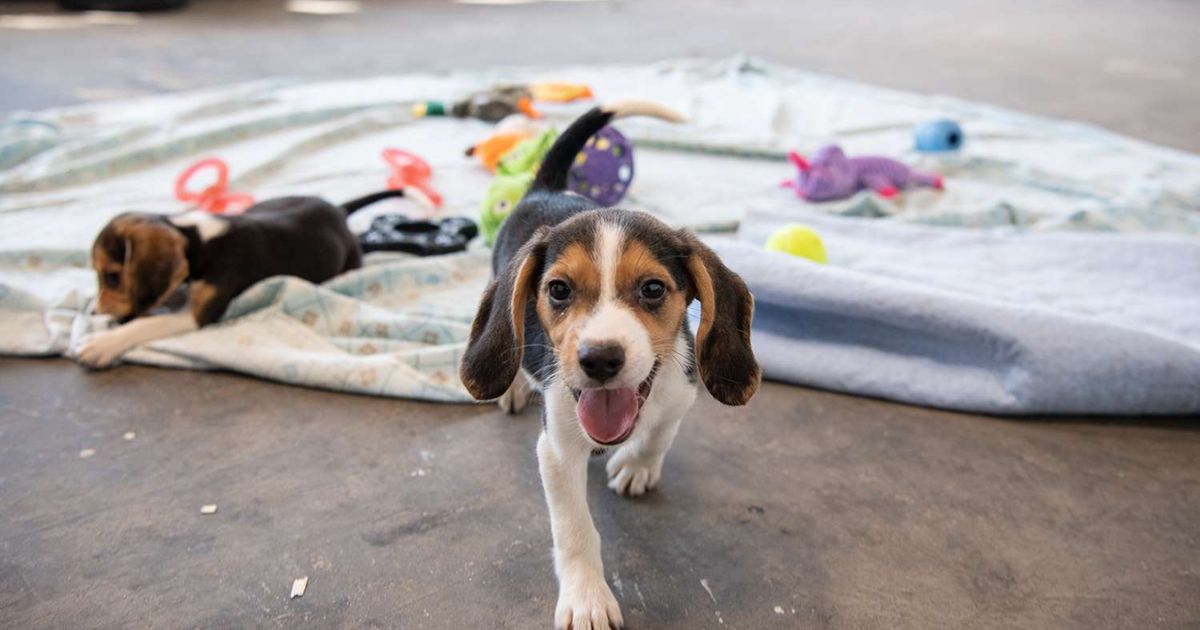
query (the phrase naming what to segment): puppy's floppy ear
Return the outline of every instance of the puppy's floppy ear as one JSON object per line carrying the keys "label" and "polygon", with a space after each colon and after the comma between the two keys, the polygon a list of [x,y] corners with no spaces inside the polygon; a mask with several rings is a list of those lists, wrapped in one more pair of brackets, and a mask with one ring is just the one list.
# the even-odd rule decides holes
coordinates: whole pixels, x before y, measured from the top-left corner
{"label": "puppy's floppy ear", "polygon": [[526,315],[532,297],[536,295],[536,290],[544,264],[545,246],[540,230],[513,257],[507,266],[489,285],[485,291],[473,323],[467,347],[460,366],[460,379],[471,395],[478,400],[496,399],[505,393],[516,377],[523,357]]}
{"label": "puppy's floppy ear", "polygon": [[754,308],[754,299],[742,279],[723,264],[714,252],[689,232],[683,231],[681,235],[690,253],[685,261],[693,292],[693,297],[701,301],[701,318],[697,333],[695,351],[699,374],[709,392],[719,401],[727,405],[743,405],[752,397],[761,383],[761,370],[753,354],[751,343],[751,326]]}
{"label": "puppy's floppy ear", "polygon": [[186,239],[179,233],[168,226],[145,220],[134,220],[121,223],[118,234],[125,239],[125,258],[123,268],[123,287],[133,306],[133,314],[140,314],[160,304],[188,275],[188,263],[185,255]]}

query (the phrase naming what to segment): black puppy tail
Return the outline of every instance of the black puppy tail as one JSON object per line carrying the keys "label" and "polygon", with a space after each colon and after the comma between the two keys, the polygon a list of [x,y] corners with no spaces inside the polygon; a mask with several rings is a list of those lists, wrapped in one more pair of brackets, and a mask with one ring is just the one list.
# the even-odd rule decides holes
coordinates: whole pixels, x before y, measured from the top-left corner
{"label": "black puppy tail", "polygon": [[341,205],[348,215],[364,207],[385,199],[405,196],[402,189],[395,190],[387,190],[374,193],[346,202]]}
{"label": "black puppy tail", "polygon": [[642,115],[654,117],[671,122],[680,123],[686,120],[683,115],[662,105],[646,101],[625,101],[593,108],[578,118],[560,135],[547,153],[541,164],[530,190],[564,191],[567,186],[568,172],[578,154],[584,147],[590,137],[617,118]]}

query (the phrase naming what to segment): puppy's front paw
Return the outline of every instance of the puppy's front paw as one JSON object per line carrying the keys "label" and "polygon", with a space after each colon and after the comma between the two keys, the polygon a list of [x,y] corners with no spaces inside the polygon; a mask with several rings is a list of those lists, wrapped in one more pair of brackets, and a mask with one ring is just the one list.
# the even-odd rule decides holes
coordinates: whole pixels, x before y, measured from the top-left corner
{"label": "puppy's front paw", "polygon": [[609,478],[608,487],[618,494],[633,497],[641,496],[647,491],[653,489],[660,479],[663,461],[662,455],[646,456],[640,456],[635,454],[628,449],[622,447],[608,461],[606,467]]}
{"label": "puppy's front paw", "polygon": [[557,630],[607,630],[623,627],[623,620],[619,605],[601,574],[588,571],[561,580],[559,597],[555,614],[555,626]]}
{"label": "puppy's front paw", "polygon": [[75,352],[75,360],[84,366],[94,369],[102,369],[112,366],[125,352],[127,348],[122,336],[116,331],[103,331],[95,333],[84,339]]}

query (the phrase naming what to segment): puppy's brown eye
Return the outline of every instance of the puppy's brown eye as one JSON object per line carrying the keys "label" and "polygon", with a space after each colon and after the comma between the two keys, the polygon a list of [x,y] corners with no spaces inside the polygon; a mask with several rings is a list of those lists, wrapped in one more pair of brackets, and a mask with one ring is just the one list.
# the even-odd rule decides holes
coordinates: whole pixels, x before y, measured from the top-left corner
{"label": "puppy's brown eye", "polygon": [[102,274],[103,283],[110,288],[115,288],[119,286],[121,278],[120,272],[106,272]]}
{"label": "puppy's brown eye", "polygon": [[548,288],[548,293],[552,301],[562,303],[569,299],[571,295],[571,289],[568,284],[560,280],[554,280],[549,283]]}
{"label": "puppy's brown eye", "polygon": [[648,280],[641,285],[640,293],[642,298],[649,301],[657,301],[664,297],[666,290],[666,286],[662,281],[656,280]]}

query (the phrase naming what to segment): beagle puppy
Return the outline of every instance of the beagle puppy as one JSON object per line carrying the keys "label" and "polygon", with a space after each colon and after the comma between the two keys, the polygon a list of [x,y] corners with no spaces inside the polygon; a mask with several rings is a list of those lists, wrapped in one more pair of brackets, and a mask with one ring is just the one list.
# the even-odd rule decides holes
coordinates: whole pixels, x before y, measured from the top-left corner
{"label": "beagle puppy", "polygon": [[[89,335],[75,351],[77,362],[92,368],[106,368],[138,344],[188,332],[217,321],[233,299],[256,282],[275,275],[293,275],[317,284],[361,265],[362,251],[346,222],[348,214],[383,199],[402,196],[402,191],[390,190],[369,195],[338,206],[316,197],[285,197],[257,203],[239,215],[214,215],[198,209],[174,215],[127,213],[115,217],[102,229],[92,247],[92,264],[98,276],[97,313],[113,316],[122,326]],[[144,316],[161,305],[186,281],[191,309],[182,312]]]}
{"label": "beagle puppy", "polygon": [[[752,397],[761,382],[761,371],[752,352],[750,333],[754,301],[744,282],[689,231],[675,231],[646,213],[597,207],[593,201],[567,191],[567,171],[588,138],[618,116],[647,115],[679,122],[681,115],[650,103],[628,102],[591,110],[575,121],[548,152],[530,190],[500,229],[493,255],[494,278],[482,297],[460,368],[461,381],[476,400],[499,399],[502,408],[514,413],[525,405],[532,385],[543,393],[543,430],[537,444],[539,466],[549,510],[559,593],[554,617],[556,628],[603,629],[623,626],[621,610],[604,578],[599,539],[586,499],[587,461],[594,452],[616,448],[607,463],[608,486],[619,494],[638,497],[658,484],[664,458],[697,391],[698,380],[724,405],[742,405]],[[691,335],[685,311],[692,300],[700,300],[702,312],[696,338]]]}

